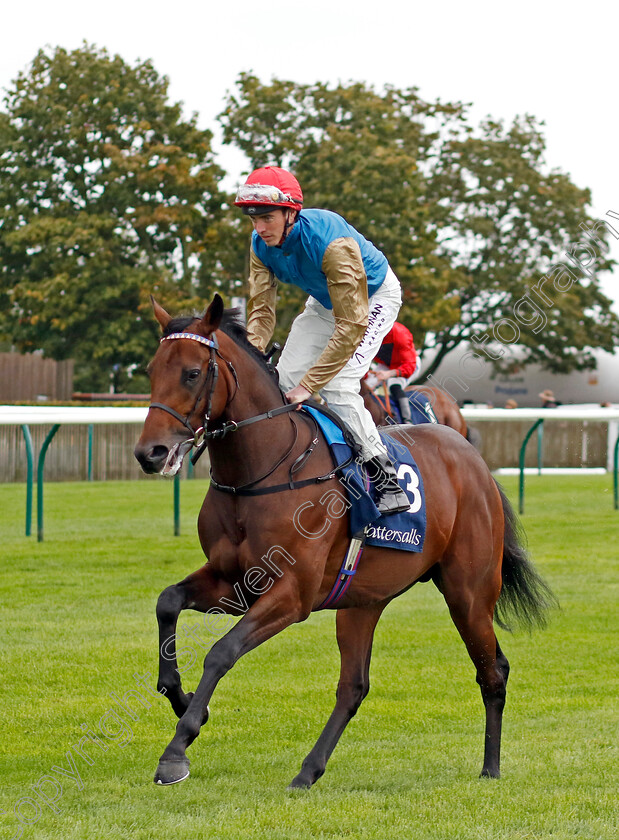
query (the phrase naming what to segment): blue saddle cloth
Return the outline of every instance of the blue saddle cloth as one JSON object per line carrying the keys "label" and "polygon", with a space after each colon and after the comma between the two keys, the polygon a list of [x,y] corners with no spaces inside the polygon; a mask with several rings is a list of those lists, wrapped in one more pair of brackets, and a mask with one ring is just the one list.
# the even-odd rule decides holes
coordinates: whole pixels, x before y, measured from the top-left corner
{"label": "blue saddle cloth", "polygon": [[[438,423],[429,398],[421,392],[416,391],[405,392],[408,398],[411,416],[411,422],[416,425],[424,423]],[[391,414],[398,423],[408,422],[403,420],[398,403],[390,396],[390,400]]]}
{"label": "blue saddle cloth", "polygon": [[411,507],[408,512],[386,515],[381,515],[374,501],[375,492],[363,467],[354,460],[354,454],[345,440],[341,428],[332,420],[318,409],[306,405],[303,409],[311,414],[320,427],[331,449],[335,462],[341,474],[341,482],[346,491],[351,507],[349,513],[351,536],[366,528],[367,544],[381,547],[392,548],[415,552],[422,552],[426,527],[426,508],[422,477],[410,451],[402,444],[381,432],[381,438],[397,471],[400,485],[411,501]]}

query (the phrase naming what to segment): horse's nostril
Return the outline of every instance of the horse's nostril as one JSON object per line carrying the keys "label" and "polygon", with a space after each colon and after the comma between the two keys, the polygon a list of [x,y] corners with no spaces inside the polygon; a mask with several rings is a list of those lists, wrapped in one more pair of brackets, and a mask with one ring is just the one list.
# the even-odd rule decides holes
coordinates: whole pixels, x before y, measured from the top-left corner
{"label": "horse's nostril", "polygon": [[158,462],[166,459],[168,454],[169,450],[166,446],[162,445],[157,445],[152,448],[150,454],[149,452],[150,458],[153,462]]}
{"label": "horse's nostril", "polygon": [[163,445],[157,445],[150,448],[143,448],[139,446],[133,451],[144,472],[149,473],[154,473],[158,472],[168,455],[169,449]]}

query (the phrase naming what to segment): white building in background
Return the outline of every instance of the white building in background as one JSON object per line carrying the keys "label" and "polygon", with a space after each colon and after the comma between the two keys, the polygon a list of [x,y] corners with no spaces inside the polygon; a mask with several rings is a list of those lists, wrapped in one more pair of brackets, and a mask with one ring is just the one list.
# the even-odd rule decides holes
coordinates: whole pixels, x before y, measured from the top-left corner
{"label": "white building in background", "polygon": [[[539,395],[545,389],[553,390],[556,400],[563,404],[599,404],[606,403],[619,404],[619,351],[612,354],[601,351],[593,351],[597,362],[597,369],[588,371],[578,371],[567,374],[555,374],[542,370],[539,365],[531,365],[507,375],[495,373],[489,360],[477,350],[463,344],[454,350],[445,358],[432,378],[431,384],[448,391],[458,403],[489,404],[495,407],[504,407],[507,400],[512,399],[518,403],[518,407],[541,407]],[[427,368],[432,357],[430,351],[424,357],[421,366],[421,371]]]}

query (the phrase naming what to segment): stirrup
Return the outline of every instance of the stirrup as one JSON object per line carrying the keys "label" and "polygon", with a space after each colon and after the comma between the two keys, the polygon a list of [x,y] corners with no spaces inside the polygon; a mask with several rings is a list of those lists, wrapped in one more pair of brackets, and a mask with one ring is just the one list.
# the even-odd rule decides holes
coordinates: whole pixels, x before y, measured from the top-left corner
{"label": "stirrup", "polygon": [[396,470],[386,454],[378,454],[365,463],[370,477],[374,483],[378,496],[376,505],[381,515],[405,512],[410,509],[410,501],[398,483]]}
{"label": "stirrup", "polygon": [[398,490],[390,486],[386,486],[379,490],[379,497],[375,504],[382,515],[387,515],[409,511],[411,505],[410,501],[402,489],[398,486]]}

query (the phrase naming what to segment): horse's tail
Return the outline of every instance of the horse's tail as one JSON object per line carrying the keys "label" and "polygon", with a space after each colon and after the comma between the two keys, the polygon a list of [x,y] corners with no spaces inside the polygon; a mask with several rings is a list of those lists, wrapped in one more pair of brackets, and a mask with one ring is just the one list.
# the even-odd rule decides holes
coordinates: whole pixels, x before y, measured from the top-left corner
{"label": "horse's tail", "polygon": [[502,587],[495,609],[494,620],[502,628],[511,632],[513,623],[530,630],[536,627],[546,627],[548,610],[559,605],[552,591],[536,570],[529,558],[526,548],[524,531],[504,492],[497,483],[502,503],[504,515],[504,536],[502,566]]}

